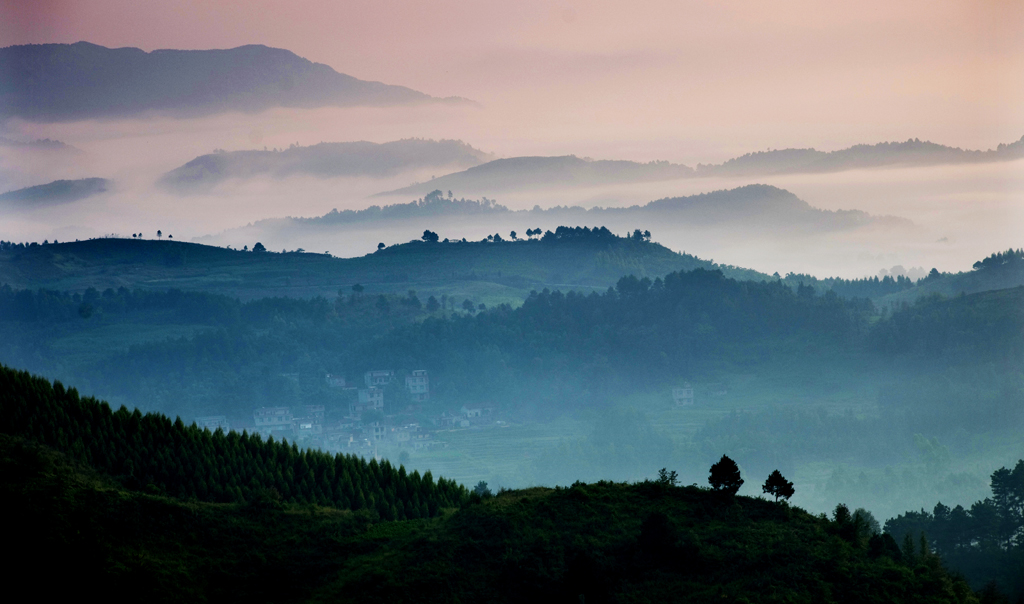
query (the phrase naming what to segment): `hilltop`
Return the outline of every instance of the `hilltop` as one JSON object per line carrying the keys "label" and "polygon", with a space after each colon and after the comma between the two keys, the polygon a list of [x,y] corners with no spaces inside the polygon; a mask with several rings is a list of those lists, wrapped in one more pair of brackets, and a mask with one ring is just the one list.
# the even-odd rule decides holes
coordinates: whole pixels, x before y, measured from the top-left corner
{"label": "hilltop", "polygon": [[435,98],[408,88],[361,80],[300,57],[287,50],[254,45],[222,50],[155,50],[149,53],[137,48],[108,48],[86,42],[71,44],[37,44],[10,46],[0,50],[0,118],[18,117],[38,121],[65,121],[104,117],[122,117],[161,111],[175,115],[206,115],[229,111],[256,112],[275,107],[378,106],[457,100]]}
{"label": "hilltop", "polygon": [[322,143],[310,146],[295,146],[281,150],[218,152],[201,156],[165,174],[158,183],[165,188],[181,193],[203,190],[230,179],[241,179],[263,176],[279,179],[295,175],[308,175],[322,178],[344,176],[350,177],[359,176],[382,178],[413,170],[428,168],[452,168],[476,165],[492,156],[460,141],[440,140],[405,139],[381,144],[368,142]]}
{"label": "hilltop", "polygon": [[[63,568],[64,580],[49,586],[46,593],[99,588],[113,601],[368,601],[518,601],[551,597],[592,601],[665,600],[683,594],[694,601],[787,601],[886,602],[925,598],[927,602],[973,603],[979,601],[964,580],[946,573],[939,558],[912,541],[902,550],[889,535],[873,535],[841,505],[830,520],[781,503],[672,484],[671,478],[634,484],[605,482],[468,495],[464,487],[357,457],[329,456],[233,433],[212,433],[161,418],[110,408],[57,385],[0,367],[3,419],[0,437],[0,489],[7,508],[20,520],[7,532],[7,543],[21,553],[7,569],[42,586],[55,563]],[[273,489],[252,488],[262,482],[278,485]],[[238,479],[251,472],[252,482]]]}
{"label": "hilltop", "polygon": [[[4,249],[0,254],[0,282],[19,288],[41,288],[81,291],[92,286],[100,290],[121,287],[155,289],[176,288],[226,294],[246,299],[274,296],[310,297],[316,295],[335,296],[338,290],[359,283],[376,292],[404,292],[412,286],[426,293],[435,290],[457,295],[458,291],[489,284],[495,295],[521,300],[530,290],[553,286],[605,289],[626,273],[655,277],[672,271],[715,266],[709,261],[677,253],[653,242],[612,236],[598,242],[580,238],[551,241],[537,240],[427,243],[420,240],[392,246],[361,257],[343,259],[324,254],[251,252],[169,240],[104,239]],[[746,278],[767,278],[754,271],[723,266],[730,275]]]}
{"label": "hilltop", "polygon": [[616,232],[631,231],[638,226],[657,225],[660,234],[668,229],[692,232],[712,228],[723,229],[732,234],[739,232],[763,234],[768,226],[775,232],[803,234],[850,230],[864,227],[905,228],[914,224],[905,218],[873,215],[859,210],[824,210],[812,206],[789,191],[768,185],[749,185],[741,187],[681,197],[665,198],[627,207],[604,207],[558,206],[525,210],[513,210],[486,197],[478,200],[454,197],[450,190],[446,198],[439,188],[411,202],[372,206],[359,210],[333,210],[321,216],[264,219],[245,226],[198,239],[210,242],[234,242],[256,239],[279,242],[316,242],[325,246],[342,235],[349,239],[378,232],[407,237],[419,234],[424,227],[442,220],[449,229],[472,232],[514,229],[519,232],[534,228],[553,228],[554,224],[601,224]]}

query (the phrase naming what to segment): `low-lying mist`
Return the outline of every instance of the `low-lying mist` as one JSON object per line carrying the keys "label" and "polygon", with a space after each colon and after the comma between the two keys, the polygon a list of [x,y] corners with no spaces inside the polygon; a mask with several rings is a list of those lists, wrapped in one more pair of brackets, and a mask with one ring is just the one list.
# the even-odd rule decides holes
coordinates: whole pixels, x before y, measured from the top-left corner
{"label": "low-lying mist", "polygon": [[[278,111],[186,120],[159,118],[55,124],[7,123],[4,136],[21,140],[60,139],[82,150],[82,154],[43,157],[5,153],[0,164],[8,189],[70,178],[102,177],[113,180],[113,191],[73,203],[25,210],[5,209],[0,238],[17,241],[82,239],[110,234],[152,236],[159,230],[177,239],[240,247],[260,241],[272,250],[299,248],[346,257],[372,252],[380,242],[391,244],[418,238],[428,228],[445,237],[474,239],[533,228],[552,229],[558,224],[536,224],[528,217],[497,220],[368,224],[292,235],[269,224],[239,229],[255,221],[289,216],[316,217],[332,211],[407,202],[412,199],[371,195],[442,175],[427,169],[386,179],[291,177],[280,180],[265,178],[228,181],[207,192],[191,195],[170,194],[153,185],[164,173],[214,149],[286,148],[292,144],[364,139],[382,142],[411,136],[457,138],[464,133],[480,135],[463,139],[486,152],[529,153],[514,141],[502,145],[482,128],[473,110],[432,107],[427,108]],[[606,224],[614,230],[649,229],[660,244],[722,263],[744,266],[770,273],[800,272],[858,278],[897,265],[959,272],[993,251],[1019,245],[1019,234],[1024,226],[1024,163],[1007,163],[866,170],[810,175],[793,174],[747,178],[700,178],[579,188],[561,188],[494,194],[484,191],[453,191],[456,198],[490,198],[512,209],[577,205],[585,207],[626,207],[660,199],[763,183],[786,189],[816,208],[862,210],[877,216],[892,215],[913,221],[913,228],[864,228],[797,235],[771,228],[741,230],[731,224],[668,228],[655,224]],[[665,157],[672,162],[693,158]],[[564,152],[575,152],[567,141]]]}

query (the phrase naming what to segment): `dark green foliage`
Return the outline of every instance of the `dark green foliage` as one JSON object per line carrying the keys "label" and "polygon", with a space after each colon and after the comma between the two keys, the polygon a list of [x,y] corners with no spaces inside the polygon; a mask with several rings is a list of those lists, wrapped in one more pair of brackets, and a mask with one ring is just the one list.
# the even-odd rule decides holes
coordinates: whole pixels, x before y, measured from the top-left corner
{"label": "dark green foliage", "polygon": [[735,495],[744,482],[737,464],[732,459],[727,456],[723,455],[721,459],[711,466],[708,481],[714,490],[718,491],[731,495]]}
{"label": "dark green foliage", "polygon": [[[433,480],[429,472],[421,477],[415,470],[411,475],[389,463],[309,450],[300,451],[295,445],[243,433],[202,430],[159,415],[128,411],[124,406],[114,413],[106,403],[79,396],[76,390],[0,366],[0,432],[30,439],[51,447],[116,478],[125,487],[180,497],[219,502],[258,502],[277,497],[286,502],[358,509],[366,507],[386,520],[406,518],[406,504],[417,500],[426,504],[432,516],[442,509],[460,505],[467,495],[466,488],[446,479]],[[359,493],[372,495],[374,504],[360,502]]]}
{"label": "dark green foliage", "polygon": [[992,581],[1015,600],[1024,597],[1024,503],[1024,460],[1020,460],[1012,469],[1000,468],[991,475],[992,497],[975,503],[968,509],[958,505],[953,509],[938,502],[931,513],[922,510],[918,512],[910,511],[885,522],[885,531],[898,539],[927,538],[931,548],[954,568],[962,572],[977,589]]}
{"label": "dark green foliage", "polygon": [[781,497],[787,500],[791,498],[795,493],[794,484],[786,479],[776,468],[768,477],[762,487],[763,492],[774,497],[776,501]]}
{"label": "dark green foliage", "polygon": [[866,549],[830,534],[831,522],[771,502],[741,497],[724,506],[720,498],[704,489],[646,484],[629,485],[602,481],[596,484],[578,483],[567,489],[510,491],[465,508],[426,531],[379,531],[364,555],[348,562],[331,585],[318,594],[320,601],[348,602],[416,600],[430,602],[542,602],[851,602],[977,602],[963,581],[950,576],[937,563],[915,569],[888,555],[871,556]]}

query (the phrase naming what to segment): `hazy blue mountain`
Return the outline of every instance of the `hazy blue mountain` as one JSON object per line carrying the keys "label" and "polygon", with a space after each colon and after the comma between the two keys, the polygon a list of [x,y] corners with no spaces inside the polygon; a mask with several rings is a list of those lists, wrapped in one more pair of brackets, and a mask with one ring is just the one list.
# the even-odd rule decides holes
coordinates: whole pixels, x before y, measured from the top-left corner
{"label": "hazy blue mountain", "polygon": [[105,192],[112,186],[111,181],[101,178],[87,178],[72,180],[58,180],[45,184],[14,190],[0,195],[0,207],[13,208],[20,208],[41,207],[72,202]]}
{"label": "hazy blue mountain", "polygon": [[310,175],[320,177],[353,176],[388,177],[405,171],[423,168],[452,168],[473,166],[490,159],[490,155],[460,141],[444,140],[405,139],[381,144],[363,141],[355,142],[325,143],[309,146],[296,146],[283,150],[253,150],[215,153],[200,156],[180,167],[165,174],[159,183],[164,187],[181,192],[207,188],[228,179],[261,176],[281,178],[293,175]]}
{"label": "hazy blue mountain", "polygon": [[384,193],[379,195],[421,195],[435,189],[464,191],[476,195],[489,195],[501,192],[547,187],[593,186],[607,184],[667,180],[691,177],[716,176],[754,176],[787,173],[812,173],[835,172],[854,169],[1009,161],[1024,157],[1024,137],[1017,141],[988,151],[966,150],[914,139],[903,142],[885,142],[872,145],[858,145],[831,152],[824,152],[813,149],[787,149],[756,152],[731,159],[721,164],[698,164],[696,169],[663,161],[643,163],[629,161],[584,159],[574,156],[540,157],[516,157],[496,160],[458,172]]}
{"label": "hazy blue mountain", "polygon": [[555,186],[589,186],[627,182],[638,182],[676,179],[692,175],[693,169],[683,165],[661,162],[640,163],[629,161],[605,160],[591,160],[570,155],[554,157],[518,157],[496,160],[456,173],[381,194],[392,195],[425,194],[435,189],[455,189],[477,193],[485,193]]}
{"label": "hazy blue mountain", "polygon": [[282,229],[360,223],[394,221],[427,217],[446,217],[487,216],[487,220],[506,217],[525,217],[548,221],[552,219],[586,224],[625,220],[644,225],[661,224],[718,224],[728,226],[763,226],[811,228],[818,230],[844,229],[875,223],[910,224],[906,219],[874,216],[858,210],[831,211],[814,208],[789,191],[768,185],[750,185],[742,187],[683,197],[667,198],[625,208],[591,208],[559,206],[547,209],[513,210],[485,198],[481,201],[445,198],[438,189],[410,203],[370,207],[363,210],[333,211],[323,216],[312,218],[269,219],[255,223],[257,227],[275,226]]}
{"label": "hazy blue mountain", "polygon": [[53,121],[125,116],[154,111],[188,115],[203,115],[226,111],[256,112],[274,107],[379,106],[435,101],[440,100],[408,88],[367,81],[336,72],[329,66],[311,62],[287,50],[254,45],[222,50],[156,50],[149,53],[137,48],[113,49],[85,42],[70,44],[40,44],[11,46],[0,50],[0,118],[19,117],[32,120]]}
{"label": "hazy blue mountain", "polygon": [[81,150],[58,140],[53,140],[48,138],[29,141],[21,141],[0,136],[0,148],[5,148],[20,151],[52,151],[72,153],[82,153]]}
{"label": "hazy blue mountain", "polygon": [[834,172],[855,169],[904,166],[916,166],[1008,161],[1024,157],[1024,137],[1010,144],[1000,144],[994,151],[967,150],[914,139],[903,142],[885,142],[872,145],[863,144],[830,152],[824,152],[813,149],[785,149],[750,153],[716,165],[698,164],[695,174],[699,176],[738,176],[786,173],[809,173]]}

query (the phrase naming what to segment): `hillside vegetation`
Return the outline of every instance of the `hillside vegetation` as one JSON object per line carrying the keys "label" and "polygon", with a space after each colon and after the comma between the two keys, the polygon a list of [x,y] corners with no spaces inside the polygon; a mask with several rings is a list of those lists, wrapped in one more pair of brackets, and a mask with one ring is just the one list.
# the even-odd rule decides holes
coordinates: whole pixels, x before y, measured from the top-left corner
{"label": "hillside vegetation", "polygon": [[[717,267],[712,262],[672,251],[656,243],[632,237],[596,236],[577,227],[543,240],[465,242],[461,241],[428,243],[421,240],[389,247],[361,257],[343,259],[315,253],[256,253],[168,240],[98,239],[52,245],[4,246],[0,251],[0,282],[19,288],[83,291],[91,286],[99,290],[122,287],[156,289],[175,288],[223,294],[248,299],[272,296],[311,297],[317,295],[334,297],[339,289],[361,283],[370,292],[404,292],[410,288],[437,295],[466,296],[488,283],[488,291],[509,301],[523,299],[531,289],[576,287],[606,289],[625,274],[654,277],[678,270]],[[743,278],[766,278],[758,272],[730,267],[721,267],[728,275]]]}
{"label": "hillside vegetation", "polygon": [[[204,503],[163,493],[158,483],[141,484],[144,471],[167,475],[192,462],[224,471],[235,467],[231,453],[244,436],[222,435],[169,425],[162,432],[183,439],[175,449],[155,450],[161,418],[105,409],[103,405],[26,374],[1,369],[4,416],[19,417],[0,429],[0,492],[19,521],[7,533],[7,543],[20,554],[7,568],[37,585],[37,593],[60,597],[84,589],[100,589],[112,601],[365,601],[372,599],[411,601],[520,601],[550,597],[609,602],[670,599],[684,593],[692,601],[948,602],[971,603],[979,601],[964,581],[948,574],[926,547],[902,551],[889,536],[872,536],[841,506],[832,520],[776,503],[663,482],[577,484],[567,489],[534,489],[461,497],[461,510],[450,509],[432,519],[380,522],[374,511],[354,513],[316,505],[284,504],[260,491],[235,498],[233,503]],[[139,468],[113,477],[90,466],[113,470],[111,458],[139,460]],[[280,464],[294,449],[269,443],[262,448]],[[228,488],[231,471],[209,476],[212,490]],[[54,563],[65,569],[60,582],[44,581]],[[383,466],[341,459],[366,474]],[[285,476],[285,485],[308,485],[307,477]],[[383,499],[389,488],[378,482],[374,487]],[[96,439],[79,436],[94,429]]]}

